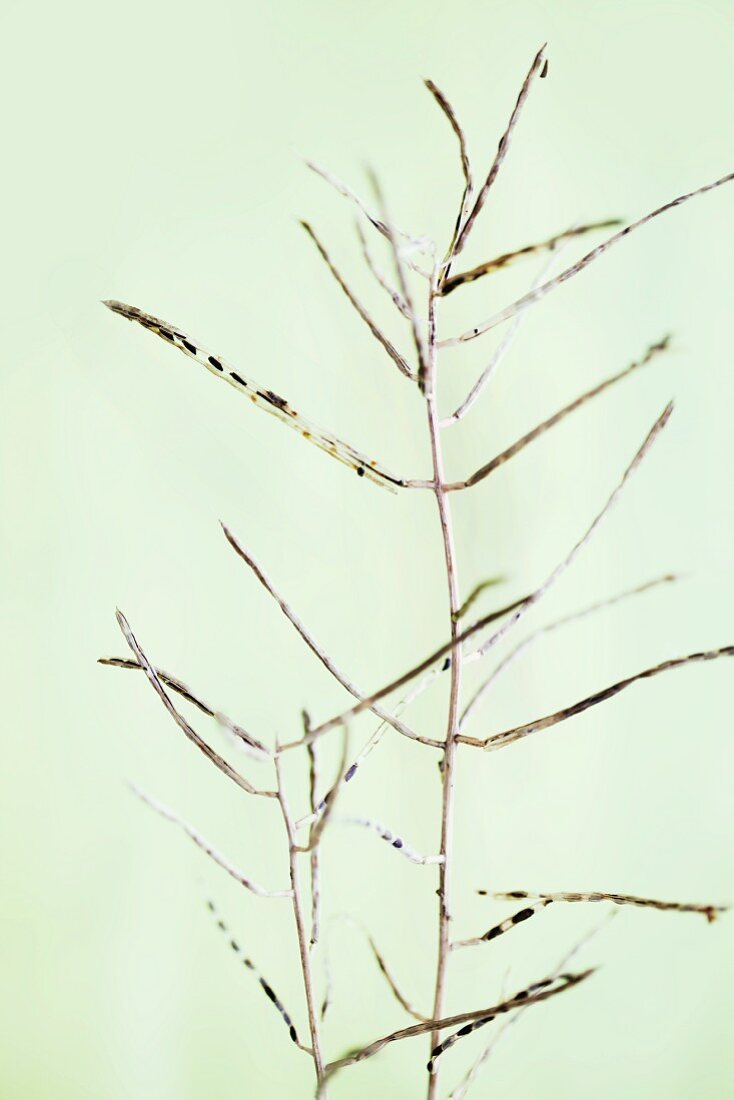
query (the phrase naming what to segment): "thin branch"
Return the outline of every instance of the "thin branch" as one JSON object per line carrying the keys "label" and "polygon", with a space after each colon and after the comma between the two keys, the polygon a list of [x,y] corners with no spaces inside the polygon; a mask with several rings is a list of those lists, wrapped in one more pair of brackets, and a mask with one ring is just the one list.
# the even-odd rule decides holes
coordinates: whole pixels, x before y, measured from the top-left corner
{"label": "thin branch", "polygon": [[[306,161],[306,166],[331,186],[340,194],[350,200],[360,211],[367,220],[380,234],[389,240],[390,232],[388,226],[377,217],[351,188],[332,173],[310,161]],[[416,251],[430,251],[433,247],[431,241],[427,238],[417,238],[394,226],[396,233],[409,245]]]}
{"label": "thin branch", "polygon": [[457,491],[471,487],[479,483],[546,432],[555,426],[567,416],[644,366],[669,347],[671,337],[665,336],[658,342],[650,346],[642,357],[625,368],[585,392],[521,437],[465,480],[446,485],[446,491]]}
{"label": "thin branch", "polygon": [[[498,938],[532,917],[543,908],[550,904],[550,900],[542,899],[538,904],[524,907],[497,924],[492,926],[489,930],[479,936],[452,942],[452,950],[480,945]],[[477,891],[484,895],[487,891]]]}
{"label": "thin branch", "polygon": [[504,583],[507,578],[503,575],[486,578],[476,584],[462,604],[452,617],[456,623],[465,616],[482,593],[488,589]]}
{"label": "thin branch", "polygon": [[[398,716],[435,681],[438,676],[450,668],[450,659],[447,658],[443,664],[435,667],[412,688],[394,709],[394,715]],[[347,769],[344,778],[345,783],[352,780],[366,759],[380,743],[389,726],[387,722],[383,721],[370,736],[351,765]],[[311,824],[326,807],[326,800],[322,799],[311,813],[296,821],[295,825],[297,829]]]}
{"label": "thin branch", "polygon": [[583,548],[589,541],[609,513],[632,476],[648,454],[655,441],[668,423],[673,410],[673,405],[671,401],[656,421],[605,504],[582,536],[575,544],[566,556],[554,569],[540,586],[519,605],[517,609],[506,622],[465,659],[469,661],[480,659],[503,638],[526,613],[533,606],[542,598],[569,567]]}
{"label": "thin branch", "polygon": [[[493,892],[490,896],[503,900],[514,900],[523,899],[546,905],[559,902],[580,903],[610,902],[618,906],[632,906],[656,909],[660,911],[672,911],[682,913],[694,913],[704,915],[711,924],[719,914],[728,911],[729,907],[722,905],[672,902],[632,895],[594,892],[586,893],[571,892],[543,893],[532,893],[525,891],[509,891],[507,892]],[[478,895],[485,896],[489,893],[485,890],[477,890]]]}
{"label": "thin branch", "polygon": [[[482,209],[490,189],[494,183],[508,151],[511,138],[529,94],[531,84],[543,67],[545,56],[545,43],[535,57],[521,89],[507,127],[499,143],[496,155],[487,177],[459,234],[453,252],[454,256],[459,255],[465,246],[468,237]],[[444,277],[448,278],[448,267]]]}
{"label": "thin branch", "polygon": [[[514,1015],[496,1032],[494,1037],[479,1056],[461,1082],[451,1093],[448,1100],[463,1100],[469,1089],[475,1082],[481,1070],[486,1063],[504,1034],[522,1018],[524,1008],[520,1007]],[[554,979],[558,978],[572,960],[617,914],[617,910],[612,910],[602,922],[576,942],[557,964],[550,977]]]}
{"label": "thin branch", "polygon": [[[236,537],[223,523],[223,531],[228,542],[253,573],[257,579],[278,605],[285,616],[311,651],[345,690],[354,697],[361,700],[363,695],[359,688],[349,679],[333,661],[286,601],[279,593],[255,559],[239,542]],[[377,706],[368,706],[375,714],[404,736],[418,741],[420,736],[388,712]]]}
{"label": "thin branch", "polygon": [[517,995],[512,1002],[508,1002],[509,1007],[500,1008],[497,1012],[465,1024],[459,1030],[436,1045],[433,1050],[427,1068],[430,1075],[434,1073],[436,1060],[462,1038],[471,1034],[493,1021],[500,1012],[506,1012],[520,1004],[535,1002],[555,995],[575,986],[592,974],[593,969],[577,974],[567,973],[535,983]]}
{"label": "thin branch", "polygon": [[165,708],[188,739],[224,774],[233,781],[242,789],[251,794],[269,798],[276,797],[275,792],[258,790],[203,740],[174,706],[155,670],[141,649],[124,615],[118,609],[116,616],[118,624],[127,642]]}
{"label": "thin branch", "polygon": [[[234,738],[237,745],[251,753],[256,758],[272,759],[272,753],[268,748],[222,712],[212,707],[195,694],[183,681],[156,667],[155,672],[162,683],[199,709],[204,714],[214,719]],[[98,664],[112,667],[137,670],[145,670],[137,660],[113,657],[98,658]]]}
{"label": "thin branch", "polygon": [[314,243],[325,264],[356,311],[368,328],[390,357],[403,375],[412,380],[416,377],[413,371],[405,359],[380,329],[354,294],[332,261],[327,251],[310,224],[305,221],[301,221],[301,225]]}
{"label": "thin branch", "polygon": [[715,189],[733,180],[734,172],[725,175],[717,180],[678,197],[664,204],[610,237],[567,269],[535,290],[514,302],[484,322],[471,328],[459,336],[442,341],[439,347],[451,347],[474,339],[514,316],[519,310],[536,301],[580,272],[629,234],[660,215],[691,199]]}
{"label": "thin branch", "polygon": [[539,628],[526,637],[508,653],[476,691],[467,704],[461,716],[462,729],[485,695],[498,679],[528,648],[545,635],[572,623],[577,622],[599,611],[613,606],[627,599],[644,593],[659,585],[676,582],[679,578],[676,574],[666,574],[603,600],[594,603],[551,622]]}
{"label": "thin branch", "polygon": [[324,1080],[324,1063],[322,1054],[318,1012],[316,1006],[314,985],[300,883],[298,856],[293,820],[284,786],[280,756],[276,751],[275,764],[277,780],[277,795],[287,836],[293,911],[296,928],[311,1042],[318,1094],[325,1099]]}
{"label": "thin branch", "polygon": [[455,275],[446,280],[442,288],[442,295],[445,297],[458,287],[473,282],[482,277],[504,269],[520,261],[547,251],[553,251],[561,244],[592,232],[616,227],[622,224],[622,219],[612,218],[575,226],[546,239],[500,255],[472,269]]}
{"label": "thin branch", "polygon": [[323,802],[323,810],[317,817],[311,828],[308,845],[304,848],[299,848],[298,851],[315,851],[319,846],[325,829],[331,819],[337,799],[345,783],[349,768],[348,763],[349,742],[348,733],[348,727],[345,727],[340,761],[336,780],[325,796]]}
{"label": "thin branch", "polygon": [[459,143],[462,172],[464,179],[464,186],[452,236],[447,250],[445,263],[449,262],[454,252],[456,242],[468,212],[468,203],[474,188],[466,138],[457,116],[453,108],[444,93],[430,80],[425,80],[425,85],[446,117]]}
{"label": "thin branch", "polygon": [[[370,170],[369,177],[388,230],[388,239],[392,253],[400,292],[407,307],[413,340],[418,362],[417,380],[421,393],[425,392],[427,372],[427,360],[419,323],[406,276],[398,244],[387,209],[386,201],[379,181],[375,173]],[[415,377],[411,372],[411,378]]]}
{"label": "thin branch", "polygon": [[289,1035],[293,1043],[306,1053],[312,1055],[312,1050],[301,1043],[291,1017],[270,984],[263,976],[249,957],[245,956],[238,942],[234,939],[225,923],[218,913],[212,901],[207,901],[207,908],[215,918],[219,929],[227,938],[231,948],[238,957],[246,969],[253,973],[263,991],[279,1013],[287,1027]]}
{"label": "thin branch", "polygon": [[292,890],[281,890],[271,891],[261,886],[247,876],[226,857],[220,853],[195,829],[166,806],[149,796],[134,784],[130,784],[131,791],[145,804],[163,818],[181,828],[192,841],[235,880],[253,894],[263,898],[292,898]]}
{"label": "thin branch", "polygon": [[734,656],[734,644],[713,650],[698,652],[681,657],[667,660],[615,683],[563,709],[520,726],[515,727],[483,739],[472,738],[461,734],[458,740],[464,743],[490,751],[504,747],[525,737],[553,726],[615,696],[636,682],[654,677],[662,673],[688,665],[721,658]]}
{"label": "thin branch", "polygon": [[473,190],[473,182],[466,137],[454,109],[445,95],[432,80],[427,79],[423,82],[446,117],[459,143],[462,172],[464,177],[465,185],[465,197]]}
{"label": "thin branch", "polygon": [[418,1011],[402,992],[383,955],[378,948],[372,936],[365,930],[366,936],[378,966],[396,999],[403,1009],[416,1020],[424,1022],[428,1019],[424,1014]]}
{"label": "thin branch", "polygon": [[249,397],[253,404],[281,421],[320,449],[368,480],[392,492],[407,484],[405,480],[391,473],[375,461],[368,458],[350,445],[301,416],[283,397],[231,369],[223,358],[211,354],[196,341],[183,333],[179,328],[133,307],[113,300],[102,303],[113,312],[155,334],[204,367],[212,374],[223,379],[241,393]]}
{"label": "thin branch", "polygon": [[[388,695],[430,668],[441,658],[480,631],[490,623],[524,605],[530,597],[522,597],[508,605],[484,616],[451,641],[444,644],[419,663],[384,686],[363,699],[350,709],[312,729],[302,740],[283,745],[281,751],[302,745],[347,722],[367,709],[374,710],[376,702]],[[416,735],[413,739],[429,746],[444,748],[444,743]]]}
{"label": "thin branch", "polygon": [[426,856],[419,853],[394,832],[378,822],[364,817],[350,817],[341,820],[345,824],[358,826],[368,829],[373,832],[412,863],[420,865],[441,864],[445,858],[441,855],[432,855]]}
{"label": "thin branch", "polygon": [[389,296],[398,310],[404,318],[410,320],[410,313],[407,305],[398,291],[394,288],[376,265],[359,222],[356,222],[356,228],[364,260],[368,268],[377,282]]}
{"label": "thin branch", "polygon": [[[489,1007],[422,1022],[390,1033],[376,1040],[372,1043],[328,1064],[325,1068],[326,1077],[330,1077],[339,1070],[366,1060],[383,1050],[390,1043],[410,1038],[430,1032],[487,1019],[513,1010],[522,1006],[540,1003],[589,977],[594,971],[590,969],[578,974],[568,975],[565,984],[559,988],[538,988],[551,984],[549,979],[535,985],[498,1004]],[[537,992],[528,992],[533,988]]]}
{"label": "thin branch", "polygon": [[[310,860],[311,888],[311,929],[309,945],[312,950],[319,940],[320,930],[320,915],[321,909],[319,845],[312,845]],[[319,769],[318,751],[315,743],[306,747],[309,761],[309,804],[313,814],[318,806]],[[309,720],[304,711],[304,729],[308,728]],[[324,1014],[322,1009],[321,1019]]]}
{"label": "thin branch", "polygon": [[[331,922],[343,922],[358,930],[367,940],[379,969],[395,998],[404,1010],[415,1019],[421,1021],[426,1021],[429,1017],[419,1011],[406,996],[401,989],[391,969],[368,929],[362,921],[347,913],[336,913],[331,918]],[[326,983],[328,994],[324,1001],[327,1010],[331,1003],[331,992],[330,969],[328,962],[329,951],[324,950],[324,964],[328,979]],[[329,938],[324,942],[328,946]],[[322,1020],[324,1012],[322,1005]]]}
{"label": "thin branch", "polygon": [[[476,402],[486,386],[491,380],[512,346],[525,321],[531,315],[529,307],[519,312],[496,347],[487,365],[466,397],[450,416],[441,420],[439,426],[443,428],[458,422],[467,414]],[[561,259],[564,248],[563,243],[543,266],[531,285],[531,289],[538,287],[551,273]]]}

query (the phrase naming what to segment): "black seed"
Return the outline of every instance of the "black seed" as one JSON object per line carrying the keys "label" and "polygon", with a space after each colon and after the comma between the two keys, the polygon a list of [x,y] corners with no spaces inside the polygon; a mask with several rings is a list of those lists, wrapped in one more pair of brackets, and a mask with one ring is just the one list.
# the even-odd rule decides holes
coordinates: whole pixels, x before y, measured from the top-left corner
{"label": "black seed", "polygon": [[345,774],[344,781],[349,782],[353,777],[357,770],[358,766],[355,762],[355,764],[351,765]]}
{"label": "black seed", "polygon": [[548,59],[546,59],[540,74],[540,79],[545,79],[548,73],[549,65]]}
{"label": "black seed", "polygon": [[210,355],[208,358],[208,362],[216,369],[220,371],[224,371],[223,370],[222,364],[214,357]]}
{"label": "black seed", "polygon": [[493,939],[502,934],[503,930],[502,925],[498,925],[488,931],[483,938],[485,941],[489,941]]}
{"label": "black seed", "polygon": [[358,467],[356,472],[359,477],[363,477],[365,472],[364,468],[361,466],[359,467]]}
{"label": "black seed", "polygon": [[392,845],[394,848],[399,849],[403,847],[403,843],[405,843],[401,840],[403,839],[397,838],[393,841]]}
{"label": "black seed", "polygon": [[260,394],[273,405],[281,409],[287,409],[288,404],[287,401],[272,391],[268,390]]}
{"label": "black seed", "polygon": [[197,348],[191,343],[184,339],[182,342],[183,345],[191,354],[196,355],[197,353]]}
{"label": "black seed", "polygon": [[522,910],[521,910],[511,918],[513,925],[520,923],[530,918],[535,914],[536,910],[532,908],[527,908]]}
{"label": "black seed", "polygon": [[160,335],[169,341],[174,342],[174,338],[173,334],[168,331],[163,329],[158,329]]}
{"label": "black seed", "polygon": [[470,1023],[462,1027],[457,1033],[458,1036],[464,1036],[471,1033],[474,1026]]}
{"label": "black seed", "polygon": [[297,1035],[295,1027],[291,1025],[289,1031],[290,1037],[294,1043],[298,1043]]}
{"label": "black seed", "polygon": [[451,658],[447,657],[443,663],[441,671],[445,671],[449,669],[451,665]]}
{"label": "black seed", "polygon": [[247,384],[245,380],[238,375],[238,374],[234,372],[230,372],[230,377],[238,383],[246,388],[247,388]]}
{"label": "black seed", "polygon": [[240,949],[238,944],[237,943],[233,938],[231,941],[230,939],[230,945],[234,951],[239,953]]}
{"label": "black seed", "polygon": [[276,996],[273,990],[267,983],[264,979],[260,978],[260,984],[264,991],[271,1001],[276,1002],[277,1000]]}

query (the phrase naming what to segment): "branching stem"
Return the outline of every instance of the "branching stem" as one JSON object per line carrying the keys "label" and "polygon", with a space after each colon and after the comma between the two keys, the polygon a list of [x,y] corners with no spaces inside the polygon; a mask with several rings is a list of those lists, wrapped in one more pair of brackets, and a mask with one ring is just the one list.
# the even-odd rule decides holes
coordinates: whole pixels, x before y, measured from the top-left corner
{"label": "branching stem", "polygon": [[[461,604],[451,510],[445,487],[444,467],[436,399],[437,380],[436,305],[438,294],[438,277],[434,276],[429,293],[428,314],[428,361],[429,379],[426,389],[428,422],[434,478],[434,488],[442,535],[449,601],[449,621],[452,640],[449,699],[446,736],[441,769],[442,791],[440,854],[443,858],[439,868],[439,923],[438,950],[433,1012],[434,1019],[442,1018],[450,950],[450,899],[452,864],[456,742],[459,725],[459,702],[462,666],[462,648],[458,640],[460,633],[458,614]],[[429,1075],[427,1097],[432,1100],[438,1095],[438,1073]],[[440,1033],[431,1034],[431,1050],[440,1042]]]}

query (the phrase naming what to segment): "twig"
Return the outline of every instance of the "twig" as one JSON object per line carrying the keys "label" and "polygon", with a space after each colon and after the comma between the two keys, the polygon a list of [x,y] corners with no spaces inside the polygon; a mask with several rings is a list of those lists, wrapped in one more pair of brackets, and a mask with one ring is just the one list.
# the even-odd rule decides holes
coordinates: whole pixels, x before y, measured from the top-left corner
{"label": "twig", "polygon": [[[463,643],[491,623],[526,604],[530,597],[522,597],[508,605],[484,616],[463,632],[455,631],[455,638],[441,646],[420,662],[353,706],[348,710],[312,729],[299,741],[281,745],[281,751],[304,745],[332,729],[342,725],[367,709],[374,710],[375,703],[432,667],[441,658],[451,652],[451,662],[448,667],[453,669],[455,665],[455,650]],[[419,735],[414,735],[413,740],[429,746],[443,748],[445,744]],[[453,615],[458,608],[458,598],[456,608],[451,610]]]}
{"label": "twig", "polygon": [[365,324],[393,361],[403,375],[412,380],[415,376],[413,371],[405,359],[380,329],[356,297],[332,261],[324,246],[311,226],[305,221],[301,221],[301,225],[314,243],[324,262],[348,299]]}
{"label": "twig", "polygon": [[[618,906],[630,906],[650,908],[662,911],[672,911],[682,913],[694,913],[704,915],[711,924],[719,914],[728,911],[728,906],[709,904],[671,902],[633,895],[594,892],[588,893],[569,892],[549,893],[532,893],[525,891],[508,891],[506,892],[493,892],[491,896],[503,900],[515,900],[524,899],[544,905],[560,902],[573,903],[585,903],[608,902]],[[486,896],[488,892],[484,890],[477,890],[478,895]]]}
{"label": "twig", "polygon": [[[431,1031],[436,1031],[494,1017],[520,1007],[543,1002],[556,994],[581,982],[594,973],[593,968],[574,975],[568,975],[564,985],[558,988],[538,988],[548,984],[551,980],[547,979],[498,1004],[484,1008],[418,1023],[388,1034],[338,1060],[328,1063],[325,1069],[326,1076],[330,1078],[338,1070],[357,1064],[377,1054],[390,1043],[418,1036]],[[528,992],[535,988],[537,992]]]}
{"label": "twig", "polygon": [[401,990],[384,957],[378,948],[372,936],[366,932],[367,939],[379,968],[399,1004],[411,1016],[418,1021],[425,1022],[428,1018],[414,1007]]}
{"label": "twig", "polygon": [[[427,374],[427,360],[419,323],[403,266],[401,255],[396,237],[388,211],[384,195],[376,174],[370,170],[369,177],[388,231],[388,240],[393,256],[396,275],[401,296],[407,307],[407,312],[418,362],[417,380],[420,390],[424,393]],[[415,376],[411,372],[411,378]]]}
{"label": "twig", "polygon": [[[525,1009],[521,1006],[514,1015],[507,1020],[477,1059],[461,1082],[451,1093],[448,1100],[463,1100],[472,1084],[474,1084],[481,1070],[486,1063],[504,1034],[521,1019]],[[559,961],[550,977],[558,978],[572,960],[617,914],[617,910],[612,910],[602,922],[576,942],[572,948]]]}
{"label": "twig", "polygon": [[[394,709],[395,716],[399,715],[434,682],[438,675],[448,670],[451,661],[448,659],[443,665],[437,666],[430,670],[428,674],[419,681]],[[365,743],[362,749],[345,773],[344,782],[350,782],[354,777],[366,759],[379,744],[388,728],[388,723],[383,721]],[[322,799],[311,813],[295,822],[296,828],[300,828],[311,824],[324,809],[326,805],[326,800]]]}
{"label": "twig", "polygon": [[[496,155],[487,177],[459,234],[453,252],[453,256],[458,256],[465,246],[468,237],[484,204],[490,190],[496,179],[509,148],[510,141],[529,93],[532,82],[541,70],[545,59],[545,43],[535,56],[521,89],[506,129],[500,140]],[[443,278],[444,284],[448,277],[449,269],[447,265]]]}
{"label": "twig", "polygon": [[366,828],[373,832],[412,863],[420,865],[438,864],[442,863],[444,859],[443,855],[433,855],[425,856],[418,852],[404,841],[401,837],[388,828],[378,822],[366,817],[351,817],[341,819],[342,823]]}
{"label": "twig", "polygon": [[640,359],[586,391],[528,432],[476,471],[467,479],[446,485],[446,491],[452,492],[475,486],[546,432],[555,426],[569,415],[617,383],[646,365],[659,354],[669,347],[671,337],[665,336],[658,342],[650,346]]}
{"label": "twig", "polygon": [[[193,705],[206,715],[216,720],[234,739],[237,745],[259,759],[272,759],[272,754],[268,748],[222,712],[212,707],[195,694],[183,681],[156,667],[155,672],[162,684],[174,691]],[[98,658],[98,664],[112,667],[137,670],[145,670],[137,660],[113,657]]]}
{"label": "twig", "polygon": [[407,305],[400,294],[389,282],[376,265],[359,222],[356,222],[356,229],[365,263],[375,279],[392,300],[395,306],[404,318],[410,320],[410,313]]}
{"label": "twig", "polygon": [[326,1092],[324,1086],[324,1063],[322,1054],[318,1014],[315,1001],[315,994],[307,932],[301,893],[298,860],[298,848],[296,843],[293,821],[284,786],[280,756],[276,752],[275,763],[277,782],[277,795],[285,828],[288,844],[290,877],[293,909],[299,949],[310,1035],[318,1095],[326,1100]]}
{"label": "twig", "polygon": [[[367,206],[361,198],[346,184],[333,174],[312,162],[307,160],[306,166],[331,186],[340,194],[350,200],[356,206],[371,225],[385,238],[389,238],[390,230]],[[432,248],[432,243],[426,238],[417,238],[394,226],[396,233],[415,250],[420,251]]]}
{"label": "twig", "polygon": [[259,387],[256,383],[231,369],[224,359],[212,354],[178,328],[136,308],[117,301],[110,300],[103,303],[113,312],[140,325],[145,329],[157,335],[206,368],[211,373],[223,379],[240,392],[248,396],[255,406],[269,413],[362,477],[393,492],[406,485],[405,480],[393,474],[329,432],[322,429],[302,416],[283,398],[271,390]]}
{"label": "twig", "polygon": [[465,616],[482,593],[488,589],[504,583],[507,578],[503,575],[486,578],[476,584],[453,617],[457,622]]}
{"label": "twig", "polygon": [[594,603],[551,622],[537,629],[525,638],[509,652],[477,689],[467,704],[461,716],[462,729],[482,699],[497,680],[527,649],[542,637],[572,623],[577,622],[597,612],[611,607],[627,599],[644,593],[659,585],[676,582],[679,578],[676,574],[667,574],[603,600]]}
{"label": "twig", "polygon": [[566,556],[553,570],[542,584],[519,605],[517,609],[494,634],[490,635],[475,651],[467,656],[466,661],[479,660],[504,637],[528,611],[533,606],[542,598],[569,567],[594,534],[611,510],[631,478],[647,455],[655,441],[668,423],[674,409],[671,401],[655,422],[602,509]]}
{"label": "twig", "polygon": [[436,1060],[462,1038],[471,1034],[490,1023],[500,1014],[526,1003],[536,1003],[540,1000],[553,996],[575,986],[592,974],[595,970],[588,970],[578,974],[562,974],[555,978],[547,978],[530,986],[525,990],[516,995],[514,999],[491,1014],[467,1023],[456,1032],[437,1044],[432,1051],[427,1067],[429,1074],[434,1074]]}
{"label": "twig", "polygon": [[472,269],[455,275],[445,281],[441,292],[444,297],[460,286],[473,282],[482,277],[513,265],[517,262],[547,251],[555,251],[559,245],[586,234],[604,229],[615,227],[623,223],[621,219],[613,218],[572,227],[549,238],[500,255]]}
{"label": "twig", "polygon": [[464,185],[458,212],[452,236],[447,250],[445,264],[449,261],[454,252],[457,239],[468,212],[468,203],[473,191],[473,181],[466,137],[452,106],[444,94],[432,80],[424,80],[425,85],[434,98],[447,119],[454,133],[458,139]]}
{"label": "twig", "polygon": [[[320,911],[321,910],[319,844],[314,844],[311,849],[310,862],[311,886],[311,929],[309,945],[312,950],[319,940],[320,930]],[[307,745],[307,751],[309,762],[309,804],[314,815],[319,804],[318,793],[319,776],[318,759],[318,750],[315,743]],[[308,728],[309,721],[307,716],[304,712],[304,729]],[[322,1019],[324,1014],[322,1009],[321,1015]]]}
{"label": "twig", "polygon": [[719,179],[669,201],[613,235],[564,271],[525,296],[517,300],[484,322],[471,328],[459,336],[441,341],[440,347],[451,347],[474,339],[514,316],[519,310],[536,301],[580,272],[629,234],[658,216],[698,196],[724,185],[734,179],[734,171],[723,176]]}
{"label": "twig", "polygon": [[249,891],[257,896],[265,898],[292,898],[292,890],[268,890],[257,883],[247,876],[226,857],[218,852],[200,833],[166,806],[149,796],[134,784],[130,784],[131,791],[145,804],[166,820],[176,825],[184,831],[194,843],[235,880]]}
{"label": "twig", "polygon": [[[279,593],[255,559],[242,545],[226,525],[222,524],[224,535],[236,553],[250,569],[261,584],[278,605],[285,616],[311,651],[338,682],[354,697],[361,700],[363,695],[359,688],[340,670],[283,597]],[[418,735],[395,717],[378,706],[370,706],[369,709],[398,732],[411,739],[418,740]]]}
{"label": "twig", "polygon": [[[519,312],[508,327],[493,353],[486,367],[473,386],[466,397],[450,416],[440,421],[440,428],[447,427],[460,421],[472,408],[487,385],[491,380],[512,346],[525,321],[530,315],[530,308]],[[543,266],[531,285],[531,290],[540,285],[554,269],[561,257],[563,250],[563,244]]]}
{"label": "twig", "polygon": [[[524,907],[478,936],[462,940],[453,941],[451,950],[480,945],[498,938],[532,917],[541,909],[550,904],[550,900],[544,899],[534,905]],[[487,891],[477,891],[484,895]]]}
{"label": "twig", "polygon": [[[421,1021],[425,1021],[429,1018],[419,1011],[405,995],[401,989],[384,956],[364,923],[348,913],[339,913],[332,916],[332,921],[340,921],[358,929],[368,942],[378,967],[395,998],[404,1010],[415,1019]],[[325,963],[327,958],[327,953],[325,953]]]}
{"label": "twig", "polygon": [[227,938],[231,948],[241,961],[245,968],[253,973],[266,996],[271,1001],[288,1028],[289,1035],[293,1043],[306,1053],[312,1055],[312,1050],[301,1043],[291,1017],[270,984],[263,976],[249,957],[245,956],[237,940],[234,939],[224,921],[219,915],[212,901],[207,901],[207,908],[216,920],[217,926]]}
{"label": "twig", "polygon": [[308,845],[304,848],[299,848],[299,851],[313,851],[317,849],[321,841],[324,831],[332,816],[338,796],[345,783],[348,770],[348,756],[349,748],[348,727],[345,726],[342,747],[341,757],[336,781],[327,793],[323,801],[323,810],[317,817],[311,828]]}
{"label": "twig", "polygon": [[676,658],[667,660],[615,683],[569,706],[551,714],[483,739],[472,738],[466,735],[459,735],[458,741],[490,751],[504,747],[531,734],[551,727],[613,697],[640,680],[652,678],[662,673],[688,665],[720,658],[734,656],[734,644],[716,649],[699,652]]}
{"label": "twig", "polygon": [[434,98],[447,119],[459,143],[462,172],[464,177],[465,185],[464,199],[473,189],[473,183],[466,136],[460,124],[455,111],[445,95],[431,79],[425,79],[424,84]]}
{"label": "twig", "polygon": [[276,797],[275,791],[257,789],[235,770],[231,765],[206,743],[174,706],[155,671],[137,642],[124,615],[118,610],[116,614],[118,624],[127,642],[165,708],[188,739],[224,774],[249,794],[270,798]]}

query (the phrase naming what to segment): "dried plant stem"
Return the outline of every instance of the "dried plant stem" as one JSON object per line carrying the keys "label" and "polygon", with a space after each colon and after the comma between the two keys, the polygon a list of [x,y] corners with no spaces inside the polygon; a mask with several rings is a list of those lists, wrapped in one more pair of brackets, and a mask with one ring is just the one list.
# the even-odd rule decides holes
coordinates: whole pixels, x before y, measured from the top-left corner
{"label": "dried plant stem", "polygon": [[[462,648],[458,615],[461,605],[457,561],[450,504],[445,488],[444,464],[436,396],[437,383],[436,303],[439,292],[436,274],[429,290],[428,317],[428,357],[429,383],[426,389],[426,401],[434,480],[434,491],[438,510],[446,571],[451,639],[449,700],[446,733],[441,772],[442,782],[440,856],[438,897],[439,907],[438,947],[433,1012],[434,1019],[439,1019],[443,1014],[450,947],[450,897],[452,877],[454,822],[456,739],[459,729],[459,709],[462,669]],[[430,1074],[428,1084],[427,1100],[435,1100],[438,1088],[438,1074]],[[432,1050],[440,1041],[440,1029],[436,1028],[431,1033],[430,1045]]]}
{"label": "dried plant stem", "polygon": [[315,999],[315,991],[309,946],[309,935],[306,925],[298,862],[299,850],[296,840],[294,822],[287,799],[283,780],[281,760],[276,754],[275,763],[277,782],[277,796],[284,824],[288,845],[290,878],[292,894],[292,901],[304,987],[310,1035],[312,1055],[316,1077],[318,1096],[326,1100],[324,1073],[324,1063],[321,1048],[320,1021]]}
{"label": "dried plant stem", "polygon": [[452,347],[474,339],[489,331],[497,325],[509,319],[532,302],[536,301],[580,272],[629,234],[660,215],[694,198],[709,192],[734,180],[734,173],[728,173],[719,179],[673,199],[617,232],[561,273],[528,294],[512,303],[483,323],[474,326],[460,335],[441,342],[441,347]]}
{"label": "dried plant stem", "polygon": [[283,890],[271,891],[259,885],[247,876],[226,857],[219,852],[195,829],[166,806],[146,794],[134,784],[130,784],[131,789],[136,796],[145,804],[164,819],[176,825],[184,831],[189,838],[219,866],[241,885],[257,896],[265,898],[292,898],[292,890]]}
{"label": "dried plant stem", "polygon": [[679,578],[676,574],[666,574],[608,598],[594,603],[539,627],[511,649],[476,690],[462,712],[460,723],[462,729],[481,701],[500,676],[537,641],[548,634],[613,606],[627,599],[635,597],[663,584],[675,583]]}
{"label": "dried plant stem", "polygon": [[[353,697],[363,700],[363,693],[337,666],[284,598],[279,593],[261,567],[254,558],[242,545],[225,524],[221,525],[226,538],[239,557],[246,563],[260,583],[279,606],[283,613],[308,647],[331,674]],[[376,715],[406,737],[418,740],[418,735],[392,715],[376,705],[368,707]]]}

